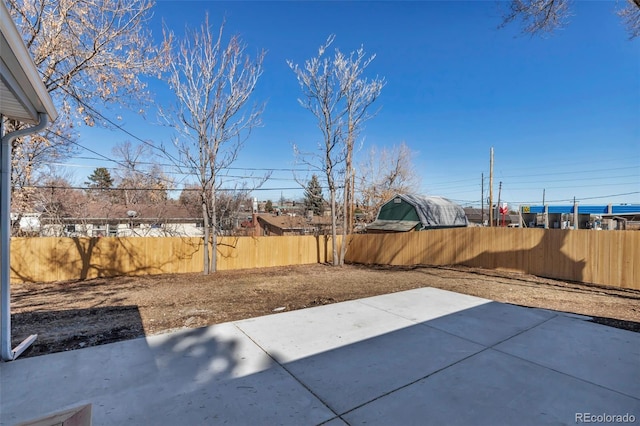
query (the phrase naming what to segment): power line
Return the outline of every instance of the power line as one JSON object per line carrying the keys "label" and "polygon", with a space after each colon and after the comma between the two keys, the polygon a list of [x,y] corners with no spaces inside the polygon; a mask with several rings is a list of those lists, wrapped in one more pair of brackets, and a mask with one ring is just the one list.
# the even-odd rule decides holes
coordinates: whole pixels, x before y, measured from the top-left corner
{"label": "power line", "polygon": [[[613,162],[621,162],[619,157],[607,159],[598,158],[594,162],[594,158],[591,154],[587,157],[584,157],[580,160],[574,156],[570,157],[579,160],[574,162],[551,163],[545,162],[545,166],[518,167],[518,170],[534,170],[547,169],[550,167],[564,167],[574,165],[582,165],[582,166],[591,164],[602,165],[602,163]],[[640,155],[628,155],[624,157],[627,159],[640,159]]]}
{"label": "power line", "polygon": [[88,151],[103,158],[107,161],[117,164],[126,169],[140,174],[150,178],[164,181],[168,183],[173,184],[174,182],[170,180],[163,177],[153,176],[148,173],[130,168],[127,164],[121,162],[114,159],[110,158],[91,149],[84,146],[80,143],[76,142],[64,135],[61,134],[57,136],[67,141],[68,142]]}
{"label": "power line", "polygon": [[[601,199],[632,195],[640,194],[640,191],[635,191],[633,192],[621,193],[596,196],[588,197],[579,197],[581,198],[576,197],[576,201],[590,200]],[[551,203],[566,202],[573,202],[573,198],[564,199],[550,200],[545,202],[545,204]],[[535,205],[538,201],[512,201],[511,204],[533,204]]]}
{"label": "power line", "polygon": [[57,86],[69,95],[73,97],[79,103],[106,121],[126,134],[146,145],[154,149],[160,151],[164,155],[176,162],[180,161],[163,149],[159,148],[153,144],[139,137],[112,120],[108,118],[94,108],[93,107],[71,93],[63,86]]}
{"label": "power line", "polygon": [[[627,167],[623,167],[603,169],[594,169],[574,171],[557,172],[549,173],[544,173],[541,175],[548,176],[560,175],[575,174],[579,174],[590,173],[590,174],[598,172],[608,172],[620,170],[627,170],[631,169],[638,170],[638,166],[631,166]],[[504,178],[533,177],[540,176],[540,174],[532,175],[501,175],[502,178]]]}
{"label": "power line", "polygon": [[[43,185],[33,185],[20,187],[26,189],[48,189],[53,190],[57,189],[64,190],[75,190],[98,191],[154,191],[163,192],[161,191],[172,192],[184,191],[191,192],[201,192],[203,188],[191,188],[187,187],[181,188],[159,188],[137,187],[118,187],[102,188],[79,186]],[[228,191],[245,192],[250,193],[256,191],[270,191],[301,190],[301,187],[284,187],[262,188],[245,189],[229,188],[222,188],[216,188],[216,191]],[[328,187],[320,187],[324,190],[328,190]]]}
{"label": "power line", "polygon": [[[586,178],[586,180],[594,180],[598,181],[624,178],[635,177],[640,177],[640,174],[634,174],[630,175],[619,175],[599,177],[594,177]],[[564,182],[568,182],[575,181],[575,179],[556,179],[554,180],[544,180],[536,181],[536,183],[547,183]],[[515,184],[530,183],[525,181],[507,181],[511,184]],[[587,187],[585,186],[591,186],[591,184],[586,184],[581,186]]]}
{"label": "power line", "polygon": [[[610,186],[629,185],[633,185],[637,182],[617,182],[613,183],[590,184],[580,185],[558,186],[545,186],[546,189],[574,189],[589,188]],[[518,190],[518,191],[527,190],[534,190],[539,188],[521,188],[523,187],[513,188],[509,187],[508,189],[513,191]]]}
{"label": "power line", "polygon": [[[225,170],[257,171],[268,171],[275,172],[279,171],[288,172],[306,172],[311,171],[307,169],[291,168],[283,168],[251,167],[225,167]],[[165,167],[176,167],[175,164],[152,162],[136,161],[135,164],[140,165],[155,165]],[[105,160],[105,156],[101,155],[102,158],[93,157],[75,156],[67,157],[83,160],[111,161],[111,159]],[[91,168],[96,166],[84,165],[75,165],[79,167],[84,167]],[[51,164],[67,165],[70,163],[48,163]]]}

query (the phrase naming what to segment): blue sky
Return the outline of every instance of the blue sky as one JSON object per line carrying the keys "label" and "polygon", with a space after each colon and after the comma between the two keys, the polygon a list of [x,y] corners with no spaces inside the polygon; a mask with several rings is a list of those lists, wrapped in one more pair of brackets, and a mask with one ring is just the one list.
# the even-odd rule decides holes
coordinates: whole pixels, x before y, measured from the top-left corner
{"label": "blue sky", "polygon": [[[521,36],[518,24],[500,30],[500,4],[491,1],[409,2],[260,2],[158,1],[151,30],[160,37],[162,21],[180,37],[186,26],[199,27],[207,10],[212,24],[217,26],[226,17],[226,34],[238,33],[248,45],[248,52],[267,50],[263,74],[252,100],[266,103],[262,127],[254,130],[235,164],[239,169],[273,168],[272,179],[253,195],[260,199],[299,198],[302,193],[289,170],[295,167],[293,143],[312,151],[321,137],[312,115],[296,102],[301,92],[287,59],[301,64],[314,55],[330,33],[336,35],[334,46],[347,53],[363,45],[368,53],[377,55],[366,74],[385,77],[387,84],[376,104],[381,111],[364,126],[362,156],[373,146],[383,148],[405,142],[415,153],[414,164],[421,178],[421,193],[429,195],[442,195],[465,205],[480,205],[482,172],[485,176],[485,198],[488,194],[490,147],[494,148],[494,198],[502,181],[501,199],[511,204],[541,204],[544,189],[547,203],[564,204],[575,197],[581,204],[640,203],[640,40],[631,40],[615,13],[616,2],[575,2],[569,26],[548,37]],[[104,111],[107,116],[123,115],[122,126],[140,138],[170,145],[171,131],[158,125],[155,111],[151,107],[144,118],[112,110]],[[120,131],[82,129],[80,143],[112,158],[111,148],[122,141],[134,139]],[[73,158],[68,161],[80,183],[96,167],[114,167],[111,162]],[[149,87],[157,104],[168,105],[174,101],[164,82],[151,80]],[[261,175],[261,171],[237,170],[237,174]]]}

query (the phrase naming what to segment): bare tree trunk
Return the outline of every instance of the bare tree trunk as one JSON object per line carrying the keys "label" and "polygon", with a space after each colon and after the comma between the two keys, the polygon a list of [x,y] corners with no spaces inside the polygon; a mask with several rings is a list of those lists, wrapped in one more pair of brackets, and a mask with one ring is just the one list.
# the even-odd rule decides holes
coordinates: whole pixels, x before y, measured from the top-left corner
{"label": "bare tree trunk", "polygon": [[206,196],[204,192],[202,194],[202,209],[204,225],[204,248],[203,246],[204,255],[203,259],[204,261],[203,274],[206,275],[209,273],[209,223],[207,210],[206,203]]}
{"label": "bare tree trunk", "polygon": [[[343,265],[346,252],[346,238],[352,219],[351,209],[353,197],[351,186],[353,170],[352,159],[354,143],[362,127],[362,123],[371,117],[366,111],[376,99],[385,83],[383,79],[369,80],[362,78],[362,73],[376,55],[366,59],[363,47],[346,56],[336,49],[333,59],[323,56],[335,38],[332,34],[325,44],[319,48],[317,57],[306,61],[303,68],[288,61],[290,67],[296,75],[306,99],[300,100],[300,104],[314,114],[324,137],[323,157],[318,157],[324,167],[331,194],[332,231],[334,256],[334,266]],[[345,162],[342,241],[339,257],[336,245],[336,198],[333,171],[334,166],[340,165]]]}
{"label": "bare tree trunk", "polygon": [[216,272],[217,268],[217,218],[216,207],[215,184],[215,180],[212,184],[211,196],[212,216],[212,222],[211,226],[212,232],[212,250],[210,268],[209,272]]}
{"label": "bare tree trunk", "polygon": [[347,141],[347,152],[345,166],[344,193],[343,208],[343,223],[342,238],[339,263],[340,266],[344,265],[345,255],[346,257],[347,236],[351,227],[352,220],[351,213],[352,201],[351,178],[353,173],[352,158],[352,150],[353,145],[352,141]]}
{"label": "bare tree trunk", "polygon": [[339,262],[337,246],[337,234],[336,227],[337,223],[336,212],[336,199],[335,188],[331,187],[330,190],[330,202],[332,230],[332,244],[333,266],[338,266]]}
{"label": "bare tree trunk", "polygon": [[[256,86],[257,81],[261,74],[265,51],[259,52],[254,60],[244,53],[246,47],[238,36],[232,36],[227,44],[223,45],[223,25],[216,34],[212,32],[207,15],[199,30],[192,31],[187,29],[185,39],[179,44],[170,64],[170,76],[169,81],[178,101],[177,111],[161,114],[182,136],[173,138],[181,157],[173,162],[180,168],[191,169],[200,174],[198,184],[202,191],[203,215],[205,219],[206,260],[204,266],[205,274],[217,271],[217,237],[218,221],[215,196],[216,174],[227,168],[236,160],[238,153],[253,127],[259,125],[263,107],[259,105],[245,106]],[[209,244],[211,244],[211,257],[209,260]],[[210,213],[211,224],[206,213]]]}

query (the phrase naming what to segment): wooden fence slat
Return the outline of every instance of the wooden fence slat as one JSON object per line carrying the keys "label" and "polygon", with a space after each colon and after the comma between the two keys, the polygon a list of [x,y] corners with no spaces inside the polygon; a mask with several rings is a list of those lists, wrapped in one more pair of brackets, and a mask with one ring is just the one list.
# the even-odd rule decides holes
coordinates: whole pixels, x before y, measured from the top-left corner
{"label": "wooden fence slat", "polygon": [[[459,228],[395,234],[369,234],[349,236],[346,260],[353,263],[403,265],[463,265],[520,272],[553,278],[616,286],[640,290],[640,231],[622,231],[560,230],[494,228]],[[201,272],[203,267],[203,243],[201,238],[159,237],[101,238],[13,238],[11,242],[11,282],[44,282],[93,278],[103,276]],[[332,258],[330,236],[285,236],[281,237],[220,237],[217,260],[218,270],[243,269],[330,262]]]}
{"label": "wooden fence slat", "polygon": [[559,279],[578,281],[640,290],[640,231],[612,231],[493,228],[460,228],[458,229],[434,230],[403,234],[352,235],[349,241],[350,247],[346,261],[357,263],[407,265],[414,264],[437,265],[462,265],[512,271]]}

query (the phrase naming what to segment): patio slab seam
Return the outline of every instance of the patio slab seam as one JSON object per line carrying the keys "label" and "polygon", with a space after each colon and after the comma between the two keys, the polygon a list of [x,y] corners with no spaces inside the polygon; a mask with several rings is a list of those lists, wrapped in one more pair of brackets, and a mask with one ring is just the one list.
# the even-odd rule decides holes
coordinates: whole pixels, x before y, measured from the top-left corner
{"label": "patio slab seam", "polygon": [[456,337],[467,341],[472,343],[479,344],[483,346],[487,349],[495,349],[495,345],[499,345],[520,335],[536,328],[556,318],[559,315],[555,315],[532,325],[509,336],[490,345],[488,345],[474,341],[466,337],[456,334],[444,329],[433,326],[428,324],[429,321],[416,323],[416,325],[427,327],[432,329],[437,330]]}
{"label": "patio slab seam", "polygon": [[[457,361],[447,365],[424,376],[414,380],[401,386],[386,392],[370,400],[360,404],[338,415],[343,421],[342,417],[373,402],[406,388],[455,366],[460,363],[477,356],[489,350],[495,350],[507,356],[529,362],[534,365],[554,371],[553,369],[539,365],[528,360],[498,350],[494,347],[500,344],[539,326],[556,317],[555,315],[542,321],[507,338],[488,346],[482,345],[484,348]],[[416,322],[416,325],[424,326],[432,329],[475,344],[480,344],[466,338],[451,333],[447,331],[432,327],[423,322]],[[572,378],[573,376],[563,373]],[[392,313],[388,311],[382,310],[385,312]]]}
{"label": "patio slab seam", "polygon": [[340,414],[341,417],[348,414],[373,402],[383,398],[401,390],[411,386],[417,383],[435,375],[452,367],[458,364],[476,356],[492,348],[486,347],[457,361],[447,365],[432,372],[424,376],[414,380],[401,386],[386,392],[370,400],[360,404]]}
{"label": "patio slab seam", "polygon": [[[431,321],[442,317],[435,318],[424,321],[419,321],[393,312],[374,305],[363,302],[360,300],[355,300],[354,302],[367,306],[412,322],[416,325],[428,327],[433,329],[464,340],[472,343],[481,345],[487,348],[494,348],[494,347],[544,324],[564,314],[564,313],[540,309],[553,315],[534,324],[490,345],[487,345],[470,339],[464,336],[456,334],[443,328],[436,327],[428,324]],[[529,308],[516,305],[511,305],[525,309],[538,309],[540,308]],[[454,312],[443,316],[452,315],[464,311],[464,310]],[[494,302],[498,304],[503,302]],[[512,304],[502,303],[508,305]]]}
{"label": "patio slab seam", "polygon": [[248,334],[234,323],[234,327],[247,337],[254,344],[262,351],[277,365],[281,368],[298,383],[319,401],[331,412],[334,414],[334,417],[328,419],[318,424],[321,425],[327,423],[334,420],[339,419],[346,423],[346,420],[342,419],[341,415],[331,408],[331,406],[311,389],[302,381],[287,368],[284,364],[279,361],[273,356],[255,340]]}
{"label": "patio slab seam", "polygon": [[492,349],[503,354],[532,364],[549,370],[554,372],[580,381],[606,390],[612,392],[616,393],[623,396],[631,398],[640,402],[640,398],[603,385],[598,383],[587,380],[578,376],[573,375],[559,370],[550,366],[538,363],[533,361],[505,351],[494,347],[490,349]]}

